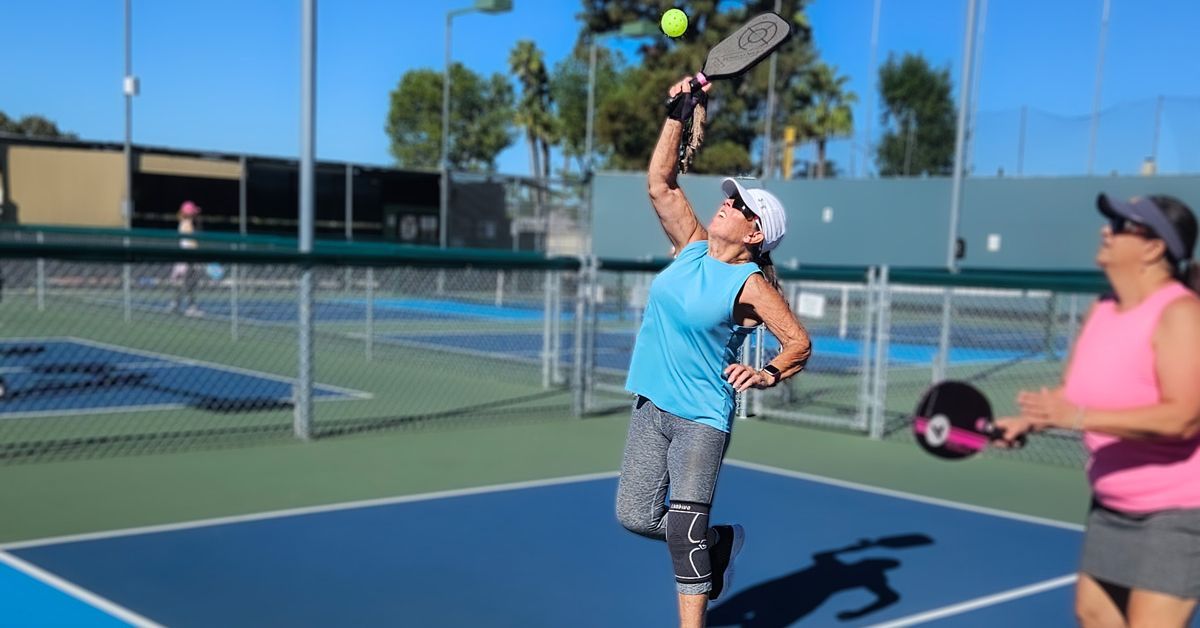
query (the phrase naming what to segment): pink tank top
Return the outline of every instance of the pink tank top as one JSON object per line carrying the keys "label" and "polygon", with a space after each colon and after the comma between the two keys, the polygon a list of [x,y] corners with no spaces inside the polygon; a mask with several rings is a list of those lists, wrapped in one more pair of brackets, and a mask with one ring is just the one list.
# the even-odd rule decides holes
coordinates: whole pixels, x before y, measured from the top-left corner
{"label": "pink tank top", "polygon": [[[1098,410],[1119,410],[1153,405],[1161,401],[1153,345],[1153,334],[1163,311],[1175,299],[1189,297],[1193,294],[1182,284],[1173,281],[1162,287],[1129,311],[1118,311],[1116,301],[1101,301],[1084,325],[1075,344],[1073,357],[1066,372],[1064,394],[1071,403]],[[1105,434],[1086,432],[1083,440],[1090,454],[1086,472],[1096,498],[1105,506],[1125,512],[1140,513],[1171,509],[1200,507],[1200,438],[1190,439],[1127,440]]]}

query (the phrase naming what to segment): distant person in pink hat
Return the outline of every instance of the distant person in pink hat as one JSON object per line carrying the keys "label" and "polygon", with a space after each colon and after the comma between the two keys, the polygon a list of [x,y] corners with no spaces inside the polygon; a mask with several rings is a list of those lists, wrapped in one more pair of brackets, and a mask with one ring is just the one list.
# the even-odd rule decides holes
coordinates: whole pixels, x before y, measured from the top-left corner
{"label": "distant person in pink hat", "polygon": [[[175,296],[171,302],[169,310],[174,313],[182,313],[187,316],[198,316],[202,314],[196,303],[195,292],[200,279],[201,270],[198,265],[186,262],[179,262],[172,268],[172,279],[177,285]],[[178,232],[182,235],[191,235],[198,231],[201,208],[194,202],[187,200],[182,203],[177,214],[178,224]],[[184,237],[180,241],[180,247],[184,249],[194,249],[199,246],[196,240]]]}
{"label": "distant person in pink hat", "polygon": [[[763,189],[748,189],[732,178],[723,180],[724,198],[705,227],[675,179],[685,111],[677,109],[668,114],[649,165],[648,188],[651,204],[674,251],[674,261],[653,279],[632,356],[626,388],[636,396],[624,452],[616,505],[617,518],[627,530],[665,543],[673,561],[681,626],[703,626],[707,604],[730,591],[734,562],[746,536],[740,524],[710,525],[709,516],[719,473],[732,428],[736,394],[751,388],[770,388],[803,370],[811,352],[810,339],[783,296],[770,255],[786,232],[786,214],[778,198]],[[764,324],[780,342],[781,352],[761,370],[741,363],[737,355],[747,334]],[[689,88],[687,78],[669,89],[671,97]]]}

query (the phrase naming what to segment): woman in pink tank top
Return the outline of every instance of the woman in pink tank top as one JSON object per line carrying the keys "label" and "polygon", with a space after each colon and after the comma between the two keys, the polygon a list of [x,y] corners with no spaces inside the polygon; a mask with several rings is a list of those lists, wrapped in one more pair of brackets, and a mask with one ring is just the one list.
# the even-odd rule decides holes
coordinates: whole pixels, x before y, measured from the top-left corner
{"label": "woman in pink tank top", "polygon": [[1022,416],[998,420],[1008,444],[1026,432],[1051,428],[1081,430],[1088,451],[1087,476],[1093,493],[1076,592],[1076,614],[1082,626],[1186,626],[1200,598],[1200,297],[1200,271],[1192,261],[1198,223],[1187,205],[1170,196],[1135,197],[1126,202],[1099,195],[1098,208],[1108,219],[1096,259],[1114,290],[1093,305],[1072,350],[1061,388],[1022,392],[1017,396]]}

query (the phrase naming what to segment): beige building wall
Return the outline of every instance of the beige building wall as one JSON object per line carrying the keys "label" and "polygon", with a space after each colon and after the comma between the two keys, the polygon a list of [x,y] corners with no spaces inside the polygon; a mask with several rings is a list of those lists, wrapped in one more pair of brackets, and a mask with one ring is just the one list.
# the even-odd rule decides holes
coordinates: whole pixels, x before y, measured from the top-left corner
{"label": "beige building wall", "polygon": [[107,227],[124,227],[120,204],[125,186],[124,154],[114,151],[9,145],[8,149],[8,189],[4,191],[6,204],[16,208],[17,220],[22,224],[44,224]]}
{"label": "beige building wall", "polygon": [[201,158],[154,154],[142,154],[137,165],[138,171],[145,173],[201,177],[238,180],[241,175],[241,164],[236,161],[205,159]]}

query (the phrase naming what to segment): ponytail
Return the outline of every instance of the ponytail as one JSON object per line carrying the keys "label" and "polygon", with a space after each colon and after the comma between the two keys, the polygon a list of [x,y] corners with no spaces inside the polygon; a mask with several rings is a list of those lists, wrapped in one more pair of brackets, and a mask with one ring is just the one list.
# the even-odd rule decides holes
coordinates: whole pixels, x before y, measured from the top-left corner
{"label": "ponytail", "polygon": [[1175,278],[1195,293],[1200,294],[1200,266],[1193,260],[1189,259],[1177,266],[1178,270]]}
{"label": "ponytail", "polygon": [[772,260],[769,252],[761,252],[761,249],[755,248],[754,261],[759,267],[768,283],[779,292],[786,302],[786,296],[779,280],[777,270]]}

